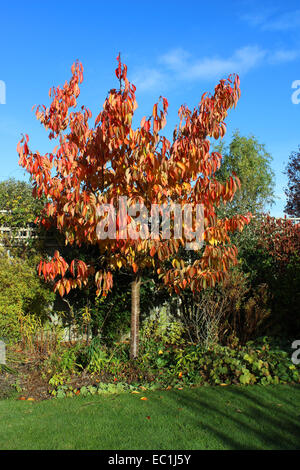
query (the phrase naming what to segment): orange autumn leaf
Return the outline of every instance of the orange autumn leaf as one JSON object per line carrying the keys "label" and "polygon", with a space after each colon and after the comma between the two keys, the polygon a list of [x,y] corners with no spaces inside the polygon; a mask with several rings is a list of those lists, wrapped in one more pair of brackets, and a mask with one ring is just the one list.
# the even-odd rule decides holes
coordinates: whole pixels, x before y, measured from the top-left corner
{"label": "orange autumn leaf", "polygon": [[145,401],[149,399],[146,397],[141,397],[140,400],[141,400]]}

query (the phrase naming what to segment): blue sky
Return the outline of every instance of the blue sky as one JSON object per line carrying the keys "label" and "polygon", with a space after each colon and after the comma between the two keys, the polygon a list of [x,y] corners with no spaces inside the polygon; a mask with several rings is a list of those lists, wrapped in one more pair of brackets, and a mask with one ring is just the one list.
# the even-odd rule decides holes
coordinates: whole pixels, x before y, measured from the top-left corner
{"label": "blue sky", "polygon": [[139,105],[134,123],[138,125],[141,118],[151,113],[154,102],[163,94],[169,101],[168,123],[164,131],[170,140],[174,126],[178,121],[177,110],[184,102],[191,108],[197,105],[204,91],[212,91],[219,80],[234,72],[240,75],[242,96],[235,110],[231,110],[228,116],[225,141],[229,144],[233,130],[238,129],[242,135],[255,135],[273,157],[272,166],[276,176],[276,204],[270,209],[271,215],[282,216],[285,203],[284,189],[288,181],[283,173],[289,156],[300,145],[300,104],[292,103],[292,83],[300,78],[300,1],[213,1],[167,0],[143,2],[139,1],[56,1],[47,2],[30,0],[5,2],[0,5],[0,100],[4,81],[6,88],[5,104],[0,104],[0,181],[8,178],[29,179],[19,166],[16,146],[23,132],[29,134],[31,149],[46,153],[55,146],[48,143],[47,134],[30,110],[34,104],[49,104],[48,92],[50,87],[62,84],[70,77],[70,67],[77,58],[82,62],[84,69],[84,81],[81,87],[80,103],[90,108],[94,118],[101,109],[108,90],[119,85],[114,73],[118,51],[128,67],[128,79],[137,86],[136,96]]}

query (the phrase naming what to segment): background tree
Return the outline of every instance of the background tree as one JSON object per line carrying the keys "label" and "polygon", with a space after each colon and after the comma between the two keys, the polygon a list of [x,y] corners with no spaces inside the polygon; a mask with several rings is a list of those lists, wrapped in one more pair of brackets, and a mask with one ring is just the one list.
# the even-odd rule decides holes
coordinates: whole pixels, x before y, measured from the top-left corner
{"label": "background tree", "polygon": [[300,217],[300,145],[298,151],[291,153],[288,164],[286,169],[286,173],[288,177],[288,186],[285,192],[287,197],[287,203],[285,209],[285,211],[288,215],[296,217]]}
{"label": "background tree", "polygon": [[217,178],[222,182],[226,181],[233,172],[240,178],[241,186],[237,191],[233,200],[222,209],[227,214],[243,213],[250,210],[253,215],[259,213],[265,210],[267,205],[272,204],[274,196],[274,173],[271,168],[272,157],[266,150],[264,145],[259,143],[257,139],[253,136],[246,137],[240,135],[239,131],[235,131],[228,147],[223,142],[215,147],[223,154],[222,164],[217,173]]}
{"label": "background tree", "polygon": [[20,256],[28,256],[37,252],[36,245],[39,239],[31,238],[17,241],[15,237],[24,229],[29,228],[35,228],[35,232],[39,232],[39,229],[35,226],[34,221],[41,212],[46,200],[34,198],[32,194],[33,188],[31,184],[27,182],[17,180],[11,178],[0,183],[0,226],[9,228],[9,231],[4,231],[2,235],[2,243],[9,249],[11,253]]}
{"label": "background tree", "polygon": [[[41,260],[39,271],[47,281],[55,281],[55,288],[62,296],[74,288],[87,285],[89,276],[93,276],[97,287],[97,293],[106,296],[113,284],[113,273],[123,268],[131,273],[131,357],[136,359],[138,352],[141,278],[145,269],[151,269],[160,273],[166,285],[178,292],[182,289],[189,288],[194,292],[215,284],[225,279],[231,265],[236,263],[237,248],[230,244],[229,233],[241,228],[251,220],[248,216],[239,215],[219,219],[216,214],[216,207],[233,199],[240,180],[235,176],[230,176],[224,184],[218,182],[214,176],[221,163],[221,155],[217,152],[210,153],[209,137],[217,139],[224,136],[226,128],[224,121],[230,108],[236,105],[240,95],[238,76],[232,76],[216,85],[213,96],[204,94],[197,108],[191,111],[184,105],[179,109],[180,125],[174,131],[172,144],[159,133],[165,125],[168,103],[163,97],[154,105],[152,115],[143,118],[139,129],[133,130],[131,124],[136,107],[135,88],[127,79],[127,66],[121,64],[119,55],[116,75],[119,81],[119,89],[111,89],[97,118],[94,127],[89,127],[90,111],[82,105],[81,111],[70,112],[70,108],[76,107],[79,94],[79,85],[83,79],[83,69],[81,63],[72,65],[72,78],[64,86],[50,89],[51,107],[36,107],[36,118],[50,131],[49,139],[58,139],[58,146],[49,154],[43,155],[30,151],[28,145],[29,138],[26,134],[16,148],[20,157],[19,163],[28,170],[32,177],[35,197],[47,196],[47,201],[40,222],[46,227],[54,225],[64,234],[66,243],[81,245],[85,243],[98,247],[99,255],[95,264],[86,264],[83,260],[75,259],[69,265],[56,250],[51,261]],[[191,264],[175,257],[180,247],[185,245],[187,237],[164,239],[160,231],[158,239],[147,238],[139,231],[137,238],[130,237],[123,239],[121,235],[124,228],[117,219],[115,237],[103,239],[99,237],[97,229],[99,222],[98,209],[107,203],[117,209],[118,196],[128,196],[129,206],[142,201],[149,213],[153,204],[167,204],[171,201],[182,206],[189,203],[195,211],[197,205],[204,204],[204,238],[205,246],[200,257]],[[126,220],[134,231],[138,228],[133,217]],[[163,273],[162,263],[168,260],[173,261]]]}
{"label": "background tree", "polygon": [[44,201],[33,197],[32,192],[33,188],[31,184],[24,181],[15,180],[14,178],[10,178],[10,179],[0,182],[0,225],[6,224],[13,229],[16,228],[24,228],[29,224],[33,224],[35,219],[40,213],[44,205]]}

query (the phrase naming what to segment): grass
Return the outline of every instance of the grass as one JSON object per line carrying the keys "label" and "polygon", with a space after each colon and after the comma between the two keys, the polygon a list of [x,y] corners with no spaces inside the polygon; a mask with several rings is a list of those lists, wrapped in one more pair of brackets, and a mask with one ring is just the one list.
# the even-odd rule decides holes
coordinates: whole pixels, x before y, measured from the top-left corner
{"label": "grass", "polygon": [[[300,386],[284,385],[256,386],[203,387],[180,390],[145,392],[138,394],[123,393],[118,395],[67,398],[38,402],[18,401],[10,399],[0,401],[0,449],[48,449],[143,450],[237,449],[300,449]],[[143,395],[148,400],[140,400]]]}

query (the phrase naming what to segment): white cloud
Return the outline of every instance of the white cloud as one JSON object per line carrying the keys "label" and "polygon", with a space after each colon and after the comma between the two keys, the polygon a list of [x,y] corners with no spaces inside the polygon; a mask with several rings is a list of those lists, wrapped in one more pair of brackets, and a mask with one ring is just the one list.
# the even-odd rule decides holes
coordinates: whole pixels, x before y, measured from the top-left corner
{"label": "white cloud", "polygon": [[242,75],[263,64],[268,65],[274,65],[282,63],[294,61],[300,56],[300,51],[284,49],[273,50],[267,50],[255,45],[248,45],[234,51],[229,57],[221,57],[217,55],[210,57],[195,58],[187,51],[182,48],[173,49],[157,58],[159,66],[155,68],[147,68],[143,67],[136,70],[133,74],[132,82],[136,85],[139,91],[161,90],[177,82],[190,82],[196,80],[218,80],[234,73]]}
{"label": "white cloud", "polygon": [[131,80],[135,85],[139,91],[146,91],[155,89],[158,87],[162,88],[164,84],[166,78],[164,74],[160,71],[156,69],[146,68],[143,67],[133,72],[133,75]]}
{"label": "white cloud", "polygon": [[231,56],[224,58],[218,56],[210,57],[206,57],[199,59],[193,59],[190,53],[182,49],[175,49],[163,55],[159,58],[159,62],[174,72],[174,77],[180,80],[211,79],[217,78],[233,73],[243,73],[258,65],[265,57],[268,52],[256,46],[246,46],[235,51]]}
{"label": "white cloud", "polygon": [[281,31],[288,30],[296,28],[300,26],[300,10],[294,10],[296,11],[291,11],[281,14],[275,18],[271,18],[265,21],[261,26],[263,30],[268,31]]}
{"label": "white cloud", "polygon": [[293,50],[285,50],[281,49],[281,50],[274,51],[274,53],[270,53],[269,60],[270,63],[279,64],[279,63],[290,62],[298,58],[300,54],[299,55],[299,51]]}
{"label": "white cloud", "polygon": [[264,31],[284,31],[294,29],[300,26],[300,9],[296,10],[284,12],[283,13],[279,11],[278,6],[277,8],[271,7],[273,8],[260,8],[259,12],[252,13],[248,13],[241,16],[241,19],[246,21],[250,25],[254,27],[258,27]]}
{"label": "white cloud", "polygon": [[244,73],[256,66],[266,57],[266,51],[263,50],[256,46],[246,46],[246,47],[236,50],[232,56],[225,58],[215,57],[209,58],[205,58],[191,62],[181,71],[182,78],[189,79],[191,80],[200,78],[205,79],[215,78],[233,73],[237,73],[239,74]]}
{"label": "white cloud", "polygon": [[185,65],[187,61],[191,56],[191,54],[183,49],[182,48],[178,48],[172,50],[165,54],[159,57],[159,62],[163,64],[172,69],[176,69]]}

